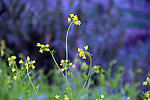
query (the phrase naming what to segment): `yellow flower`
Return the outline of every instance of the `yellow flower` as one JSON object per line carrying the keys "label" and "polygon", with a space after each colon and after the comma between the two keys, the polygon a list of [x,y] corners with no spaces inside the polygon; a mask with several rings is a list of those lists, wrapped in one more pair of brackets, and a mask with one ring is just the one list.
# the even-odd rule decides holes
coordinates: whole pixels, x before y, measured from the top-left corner
{"label": "yellow flower", "polygon": [[149,93],[146,93],[146,97],[149,97],[150,96]]}
{"label": "yellow flower", "polygon": [[55,95],[55,98],[58,99],[59,99],[60,95]]}
{"label": "yellow flower", "polygon": [[82,51],[80,50],[82,49],[78,48],[78,52]]}
{"label": "yellow flower", "polygon": [[147,77],[146,80],[149,81],[149,77]]}
{"label": "yellow flower", "polygon": [[82,59],[86,59],[86,58],[85,54],[82,58]]}
{"label": "yellow flower", "polygon": [[64,61],[62,58],[61,63],[61,64],[65,62]]}
{"label": "yellow flower", "polygon": [[5,56],[4,55],[4,51],[2,49],[1,51],[1,57]]}
{"label": "yellow flower", "polygon": [[39,43],[38,42],[36,46],[39,47],[42,45]]}
{"label": "yellow flower", "polygon": [[72,17],[73,21],[77,21],[78,19],[77,15],[76,14],[73,18]]}
{"label": "yellow flower", "polygon": [[81,21],[75,21],[74,23],[75,25],[79,25],[80,27]]}
{"label": "yellow flower", "polygon": [[64,69],[64,68],[62,68],[61,70],[63,73]]}
{"label": "yellow flower", "polygon": [[47,44],[44,46],[48,48],[49,46],[49,44]]}
{"label": "yellow flower", "polygon": [[19,64],[22,64],[23,62],[22,58],[19,62]]}
{"label": "yellow flower", "polygon": [[100,97],[101,97],[102,100],[104,97],[103,93]]}
{"label": "yellow flower", "polygon": [[70,17],[73,18],[74,16],[74,14],[70,14]]}
{"label": "yellow flower", "polygon": [[68,17],[68,23],[72,22],[71,21],[71,18]]}
{"label": "yellow flower", "polygon": [[26,62],[25,66],[29,65],[27,64]]}
{"label": "yellow flower", "polygon": [[65,62],[68,62],[70,60],[65,60]]}
{"label": "yellow flower", "polygon": [[44,48],[44,45],[42,43],[41,48]]}
{"label": "yellow flower", "polygon": [[32,64],[35,64],[36,63],[34,59],[32,62]]}
{"label": "yellow flower", "polygon": [[39,50],[40,53],[43,53],[43,50]]}
{"label": "yellow flower", "polygon": [[66,94],[64,100],[69,100],[68,96]]}
{"label": "yellow flower", "polygon": [[13,76],[13,79],[16,80],[17,78],[17,76]]}
{"label": "yellow flower", "polygon": [[12,68],[12,72],[15,72],[16,69],[14,68]]}
{"label": "yellow flower", "polygon": [[30,58],[31,57],[27,56],[27,60],[30,60]]}
{"label": "yellow flower", "polygon": [[16,56],[11,56],[11,58],[15,60],[16,58]]}
{"label": "yellow flower", "polygon": [[79,54],[80,57],[84,56],[84,52],[82,50]]}
{"label": "yellow flower", "polygon": [[7,60],[10,61],[11,59],[9,56]]}
{"label": "yellow flower", "polygon": [[72,65],[72,63],[69,63],[69,65]]}
{"label": "yellow flower", "polygon": [[46,48],[45,51],[50,51],[49,48]]}
{"label": "yellow flower", "polygon": [[147,81],[144,81],[143,84],[144,85],[146,86],[148,84]]}
{"label": "yellow flower", "polygon": [[69,69],[65,66],[64,69],[65,70]]}
{"label": "yellow flower", "polygon": [[88,49],[88,45],[87,45],[83,47],[85,48],[83,49],[87,50]]}
{"label": "yellow flower", "polygon": [[35,67],[36,66],[32,65],[32,69],[35,69]]}
{"label": "yellow flower", "polygon": [[71,66],[74,68],[75,68],[75,65]]}

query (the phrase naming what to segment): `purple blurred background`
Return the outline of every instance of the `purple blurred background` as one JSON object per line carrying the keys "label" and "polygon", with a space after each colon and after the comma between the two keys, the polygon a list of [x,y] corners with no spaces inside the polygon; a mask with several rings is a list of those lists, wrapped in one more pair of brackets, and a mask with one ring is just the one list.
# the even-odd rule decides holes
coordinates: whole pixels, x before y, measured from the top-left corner
{"label": "purple blurred background", "polygon": [[44,43],[49,43],[51,48],[56,50],[55,56],[58,62],[63,58],[65,58],[65,35],[68,27],[67,18],[71,12],[72,13],[77,14],[82,23],[80,27],[73,25],[69,34],[69,58],[72,60],[76,58],[77,50],[78,47],[82,47],[85,45],[89,45],[89,50],[93,55],[93,61],[94,65],[102,65],[103,68],[107,69],[110,61],[115,60],[117,61],[117,65],[123,65],[127,75],[130,74],[128,69],[132,69],[136,72],[138,68],[142,68],[143,73],[135,77],[135,79],[143,79],[150,71],[150,13],[150,0],[0,0],[0,39],[6,40],[7,46],[13,50],[16,55],[22,52],[25,56],[29,55],[34,59],[36,59],[37,65],[36,63],[37,69],[44,68],[46,74],[50,68],[53,68],[52,59],[50,55],[46,53],[42,54],[39,54],[36,45],[37,42]]}

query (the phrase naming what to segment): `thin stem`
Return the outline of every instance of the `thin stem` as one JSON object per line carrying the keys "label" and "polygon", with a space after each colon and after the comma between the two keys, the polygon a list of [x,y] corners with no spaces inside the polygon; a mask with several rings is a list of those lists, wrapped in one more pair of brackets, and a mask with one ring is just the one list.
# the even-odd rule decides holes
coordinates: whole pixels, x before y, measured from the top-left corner
{"label": "thin stem", "polygon": [[30,82],[33,88],[36,95],[38,99],[39,100],[40,100],[38,96],[37,91],[36,91],[34,86],[29,75],[28,70],[28,64],[27,67],[27,74]]}
{"label": "thin stem", "polygon": [[[67,40],[68,42],[68,37],[69,31],[73,22],[74,21],[72,21],[69,26],[66,34],[66,60],[68,60],[68,43]],[[66,78],[67,90],[68,95],[70,98],[69,93],[69,89],[67,76],[67,69],[66,72]],[[67,64],[66,62],[66,66],[67,68]]]}
{"label": "thin stem", "polygon": [[[88,73],[88,77],[83,86],[78,97],[79,98],[83,91],[83,90],[85,87],[90,77],[92,64],[92,60],[90,55],[88,55],[90,59],[90,68]],[[78,99],[77,98],[77,100],[78,100]]]}
{"label": "thin stem", "polygon": [[54,62],[59,70],[63,76],[64,78],[65,76],[61,70],[59,66],[54,57],[52,53],[50,52],[54,61]]}

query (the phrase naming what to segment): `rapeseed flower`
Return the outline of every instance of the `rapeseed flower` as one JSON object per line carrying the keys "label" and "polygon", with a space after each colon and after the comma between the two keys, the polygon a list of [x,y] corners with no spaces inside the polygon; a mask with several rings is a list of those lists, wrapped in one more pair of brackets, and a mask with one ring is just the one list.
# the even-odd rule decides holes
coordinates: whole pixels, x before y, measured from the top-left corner
{"label": "rapeseed flower", "polygon": [[73,14],[70,14],[70,17],[68,17],[68,23],[72,22],[70,21],[72,20],[75,25],[79,25],[80,27],[81,22],[78,18],[78,16]]}
{"label": "rapeseed flower", "polygon": [[44,52],[42,51],[50,51],[49,46],[49,44],[44,45],[44,44],[37,43],[37,45],[35,46],[39,47],[40,47],[40,48],[39,52],[42,53]]}
{"label": "rapeseed flower", "polygon": [[147,81],[144,81],[143,84],[144,85],[146,86],[148,83]]}
{"label": "rapeseed flower", "polygon": [[22,64],[23,62],[22,58],[19,62],[19,64]]}
{"label": "rapeseed flower", "polygon": [[[86,50],[88,50],[88,45],[84,46],[84,50],[80,48],[78,48],[78,52],[79,52],[79,57],[82,57],[82,59],[86,59],[85,52]],[[84,50],[85,50],[85,51]]]}
{"label": "rapeseed flower", "polygon": [[15,72],[16,69],[14,68],[12,68],[12,72]]}
{"label": "rapeseed flower", "polygon": [[58,99],[59,99],[60,95],[55,95],[55,98]]}
{"label": "rapeseed flower", "polygon": [[104,95],[102,94],[100,96],[102,100],[104,97]]}
{"label": "rapeseed flower", "polygon": [[68,96],[66,94],[64,100],[69,100]]}
{"label": "rapeseed flower", "polygon": [[13,79],[16,80],[17,78],[17,76],[13,76]]}

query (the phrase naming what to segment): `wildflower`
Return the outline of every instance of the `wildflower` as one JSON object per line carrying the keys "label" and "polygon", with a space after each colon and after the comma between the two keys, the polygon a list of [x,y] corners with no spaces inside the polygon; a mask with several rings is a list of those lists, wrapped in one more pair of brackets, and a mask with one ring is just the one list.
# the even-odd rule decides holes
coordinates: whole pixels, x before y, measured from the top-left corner
{"label": "wildflower", "polygon": [[31,57],[27,56],[27,60],[30,60],[30,58]]}
{"label": "wildflower", "polygon": [[35,67],[36,66],[32,65],[32,69],[35,69]]}
{"label": "wildflower", "polygon": [[43,53],[43,50],[39,50],[40,53]]}
{"label": "wildflower", "polygon": [[22,58],[19,62],[19,64],[22,64],[23,62]]}
{"label": "wildflower", "polygon": [[4,51],[2,49],[1,51],[1,57],[5,56],[4,55]]}
{"label": "wildflower", "polygon": [[78,48],[78,52],[82,51],[80,50],[82,49]]}
{"label": "wildflower", "polygon": [[85,54],[82,58],[82,59],[86,59],[86,58]]}
{"label": "wildflower", "polygon": [[16,80],[17,78],[17,76],[13,76],[13,79]]}
{"label": "wildflower", "polygon": [[35,64],[36,63],[34,59],[32,62],[32,64]]}
{"label": "wildflower", "polygon": [[68,23],[72,22],[71,21],[71,18],[68,17]]}
{"label": "wildflower", "polygon": [[75,65],[73,65],[72,68],[75,68]]}
{"label": "wildflower", "polygon": [[73,18],[72,17],[73,21],[77,21],[78,19],[77,15],[76,14]]}
{"label": "wildflower", "polygon": [[16,58],[16,56],[11,56],[11,57],[14,61]]}
{"label": "wildflower", "polygon": [[61,69],[62,73],[65,69],[63,68]]}
{"label": "wildflower", "polygon": [[44,48],[44,45],[42,43],[41,48]]}
{"label": "wildflower", "polygon": [[61,63],[64,63],[64,60],[62,58]]}
{"label": "wildflower", "polygon": [[68,96],[66,94],[64,100],[69,100]]}
{"label": "wildflower", "polygon": [[49,46],[49,44],[47,44],[44,46],[48,48]]}
{"label": "wildflower", "polygon": [[7,60],[10,61],[11,59],[9,56]]}
{"label": "wildflower", "polygon": [[70,60],[65,60],[65,62],[68,62]]}
{"label": "wildflower", "polygon": [[75,25],[79,25],[80,27],[81,21],[75,21],[74,23]]}
{"label": "wildflower", "polygon": [[72,63],[69,63],[69,65],[72,65]]}
{"label": "wildflower", "polygon": [[16,69],[14,68],[12,68],[12,72],[15,72]]}
{"label": "wildflower", "polygon": [[144,81],[143,84],[144,85],[146,86],[148,83],[147,81]]}
{"label": "wildflower", "polygon": [[58,99],[59,99],[60,95],[55,95],[55,98]]}
{"label": "wildflower", "polygon": [[104,95],[102,94],[100,96],[102,100],[104,97]]}
{"label": "wildflower", "polygon": [[83,49],[87,50],[88,49],[88,45],[87,45],[83,47],[85,48]]}
{"label": "wildflower", "polygon": [[42,45],[39,43],[38,42],[36,46],[39,47]]}
{"label": "wildflower", "polygon": [[147,77],[146,80],[149,81],[149,77]]}
{"label": "wildflower", "polygon": [[70,17],[73,18],[74,16],[74,14],[70,14]]}
{"label": "wildflower", "polygon": [[69,69],[65,66],[64,69],[65,70]]}

